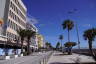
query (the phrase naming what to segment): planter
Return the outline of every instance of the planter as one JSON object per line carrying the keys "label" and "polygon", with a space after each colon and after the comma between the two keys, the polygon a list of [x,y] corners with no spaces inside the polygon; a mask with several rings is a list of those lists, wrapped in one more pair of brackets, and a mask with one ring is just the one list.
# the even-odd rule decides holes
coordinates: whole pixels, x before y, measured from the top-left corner
{"label": "planter", "polygon": [[6,61],[7,60],[10,59],[10,56],[5,56]]}
{"label": "planter", "polygon": [[15,55],[15,58],[19,57],[17,56],[19,55]]}

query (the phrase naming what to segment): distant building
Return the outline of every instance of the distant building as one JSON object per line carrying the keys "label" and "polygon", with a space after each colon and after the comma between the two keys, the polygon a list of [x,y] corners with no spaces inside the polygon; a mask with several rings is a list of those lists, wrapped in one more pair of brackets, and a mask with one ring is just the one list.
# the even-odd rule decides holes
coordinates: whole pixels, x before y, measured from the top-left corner
{"label": "distant building", "polygon": [[[1,25],[0,23],[0,45],[4,45],[2,44],[6,43],[6,45],[10,45],[10,47],[13,46],[17,47],[16,46],[16,42],[17,44],[16,39],[19,39],[19,36],[17,32],[18,29],[26,29],[26,15],[27,9],[21,0],[0,0],[0,20],[4,23]],[[24,45],[26,45],[28,44],[24,42]],[[20,45],[20,42],[19,43]]]}
{"label": "distant building", "polygon": [[44,37],[42,35],[38,34],[37,36],[38,44],[38,48],[42,48],[44,45]]}
{"label": "distant building", "polygon": [[[31,37],[30,46],[32,49],[37,50],[38,49],[37,36],[36,35]],[[33,31],[37,33],[38,31],[36,27],[31,23],[27,23],[26,26],[26,28]]]}

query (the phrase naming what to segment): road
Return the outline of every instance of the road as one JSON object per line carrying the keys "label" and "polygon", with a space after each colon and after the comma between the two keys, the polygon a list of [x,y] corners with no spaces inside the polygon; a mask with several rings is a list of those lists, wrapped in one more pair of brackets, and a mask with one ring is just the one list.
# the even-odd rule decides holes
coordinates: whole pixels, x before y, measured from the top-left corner
{"label": "road", "polygon": [[44,53],[35,53],[29,56],[26,56],[15,58],[8,60],[0,60],[0,64],[41,64],[39,63],[43,60],[42,59],[47,57],[51,52],[48,52]]}

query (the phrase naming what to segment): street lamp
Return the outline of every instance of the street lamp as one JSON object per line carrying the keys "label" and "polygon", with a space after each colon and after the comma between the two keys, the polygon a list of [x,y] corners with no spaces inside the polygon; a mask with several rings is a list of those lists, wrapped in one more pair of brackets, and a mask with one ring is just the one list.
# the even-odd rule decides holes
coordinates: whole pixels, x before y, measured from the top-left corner
{"label": "street lamp", "polygon": [[[79,35],[77,23],[76,24],[76,29],[78,41],[78,48],[80,51],[80,44]],[[68,14],[73,14],[77,11],[79,11],[77,9],[73,9],[73,13],[71,10],[71,13]]]}
{"label": "street lamp", "polygon": [[77,33],[78,43],[78,48],[80,51],[80,42],[79,38],[78,27],[76,22],[76,29]]}

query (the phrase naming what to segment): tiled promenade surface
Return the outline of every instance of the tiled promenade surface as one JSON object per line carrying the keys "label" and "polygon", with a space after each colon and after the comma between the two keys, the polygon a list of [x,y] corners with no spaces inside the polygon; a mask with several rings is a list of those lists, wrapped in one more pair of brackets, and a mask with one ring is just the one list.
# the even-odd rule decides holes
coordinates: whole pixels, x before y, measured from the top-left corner
{"label": "tiled promenade surface", "polygon": [[0,64],[41,64],[39,63],[45,64],[41,62],[43,58],[45,58],[49,55],[51,51],[44,53],[35,53],[29,56],[26,56],[15,58],[8,60],[0,60]]}
{"label": "tiled promenade surface", "polygon": [[[49,58],[48,64],[69,64],[70,62],[70,64],[74,63],[78,64],[76,63],[81,63],[81,64],[85,63],[88,64],[88,63],[92,64],[92,63],[95,64],[96,64],[92,57],[78,54],[73,53],[72,55],[63,54],[59,52],[54,52],[50,59]],[[87,63],[86,63],[86,62],[87,62]]]}

